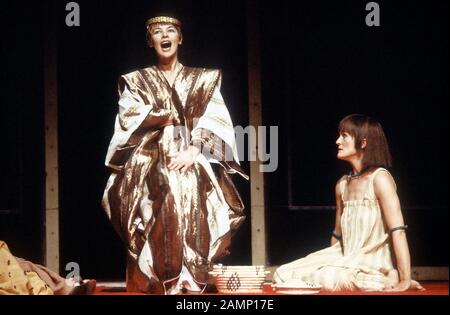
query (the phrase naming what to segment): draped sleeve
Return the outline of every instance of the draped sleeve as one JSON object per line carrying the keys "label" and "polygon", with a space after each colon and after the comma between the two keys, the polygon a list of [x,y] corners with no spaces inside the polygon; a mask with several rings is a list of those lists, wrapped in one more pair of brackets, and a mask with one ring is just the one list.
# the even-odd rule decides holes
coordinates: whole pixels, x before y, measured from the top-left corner
{"label": "draped sleeve", "polygon": [[217,82],[207,103],[201,116],[194,120],[193,129],[191,133],[191,144],[199,148],[201,152],[207,159],[211,163],[221,164],[226,169],[228,173],[238,173],[248,180],[248,177],[241,168],[239,164],[239,159],[236,144],[234,127],[228,110],[220,91],[221,78],[220,74]]}
{"label": "draped sleeve", "polygon": [[153,130],[157,130],[165,126],[176,123],[171,112],[171,108],[157,107],[153,96],[149,91],[143,78],[138,70],[129,74],[120,76],[118,82],[118,93],[119,97],[118,104],[118,112],[116,116],[114,127],[114,133],[109,146],[105,162],[106,166],[118,170],[122,169],[132,151],[139,143],[146,132]]}

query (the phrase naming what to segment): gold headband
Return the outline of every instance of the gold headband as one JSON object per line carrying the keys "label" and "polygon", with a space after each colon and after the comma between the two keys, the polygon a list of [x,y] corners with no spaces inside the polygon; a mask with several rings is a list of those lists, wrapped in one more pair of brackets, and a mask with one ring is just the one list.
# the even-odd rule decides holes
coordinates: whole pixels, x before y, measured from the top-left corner
{"label": "gold headband", "polygon": [[159,23],[168,23],[181,27],[181,22],[177,19],[172,17],[164,16],[158,16],[149,19],[146,24],[147,28],[152,24]]}

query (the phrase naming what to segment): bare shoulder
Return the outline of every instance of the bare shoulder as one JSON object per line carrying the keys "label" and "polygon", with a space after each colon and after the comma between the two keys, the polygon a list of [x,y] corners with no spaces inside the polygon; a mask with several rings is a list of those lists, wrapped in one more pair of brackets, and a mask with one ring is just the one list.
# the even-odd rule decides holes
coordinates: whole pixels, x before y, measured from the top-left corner
{"label": "bare shoulder", "polygon": [[383,169],[380,169],[375,175],[373,182],[375,193],[379,192],[394,191],[396,190],[396,185],[394,179],[391,174],[387,170]]}
{"label": "bare shoulder", "polygon": [[341,186],[344,181],[346,181],[347,177],[346,175],[343,175],[337,182],[335,186],[335,189],[336,195],[341,195]]}
{"label": "bare shoulder", "polygon": [[347,180],[347,175],[344,175],[340,178],[339,178],[336,184],[336,186],[338,186],[342,183],[340,182],[343,182]]}

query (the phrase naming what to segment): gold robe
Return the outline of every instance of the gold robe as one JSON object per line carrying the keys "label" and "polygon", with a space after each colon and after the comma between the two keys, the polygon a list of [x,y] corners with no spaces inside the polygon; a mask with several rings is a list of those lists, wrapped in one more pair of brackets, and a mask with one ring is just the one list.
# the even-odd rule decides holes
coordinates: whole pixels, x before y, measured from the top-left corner
{"label": "gold robe", "polygon": [[[119,77],[119,112],[116,118],[114,134],[109,147],[105,162],[112,172],[105,189],[102,204],[114,227],[127,246],[127,291],[174,294],[182,290],[203,291],[208,279],[208,269],[211,263],[227,254],[231,236],[245,218],[243,203],[228,174],[237,173],[248,179],[239,166],[232,122],[220,92],[221,71],[201,68],[181,67],[172,87],[157,66],[152,66]],[[166,155],[186,149],[189,144],[202,148],[193,166],[184,173],[169,170],[167,166],[170,160]]]}

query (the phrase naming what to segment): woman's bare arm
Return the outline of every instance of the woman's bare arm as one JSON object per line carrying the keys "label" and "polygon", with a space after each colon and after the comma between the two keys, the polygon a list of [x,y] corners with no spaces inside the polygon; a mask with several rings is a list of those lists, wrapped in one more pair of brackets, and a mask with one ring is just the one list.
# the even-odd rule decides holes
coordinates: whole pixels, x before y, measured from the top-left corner
{"label": "woman's bare arm", "polygon": [[[334,234],[337,234],[338,236],[342,236],[340,220],[341,218],[343,206],[342,198],[340,188],[340,184],[343,179],[344,181],[344,177],[337,182],[337,183],[335,187],[336,205],[336,214],[335,221]],[[335,244],[340,241],[335,235],[331,235],[331,247]]]}
{"label": "woman's bare arm", "polygon": [[[399,199],[397,194],[394,180],[387,172],[381,171],[374,177],[374,188],[375,194],[381,206],[386,224],[389,230],[398,227],[404,226],[404,222]],[[410,256],[405,229],[397,229],[391,233],[394,253],[397,263],[397,267],[399,274],[399,283],[392,288],[385,288],[390,291],[403,291],[409,289],[411,285],[411,267]]]}

